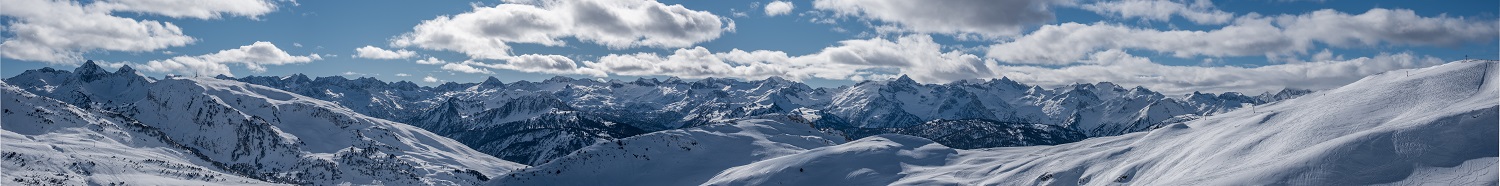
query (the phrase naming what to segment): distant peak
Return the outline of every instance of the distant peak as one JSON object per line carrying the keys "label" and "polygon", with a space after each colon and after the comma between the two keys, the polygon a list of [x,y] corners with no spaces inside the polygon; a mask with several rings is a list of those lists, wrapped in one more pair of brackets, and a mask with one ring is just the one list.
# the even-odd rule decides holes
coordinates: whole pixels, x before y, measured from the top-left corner
{"label": "distant peak", "polygon": [[548,78],[550,79],[544,81],[544,83],[556,83],[571,82],[577,79],[575,79],[563,76],[555,76],[551,78]]}
{"label": "distant peak", "polygon": [[134,69],[128,65],[123,65],[114,73],[125,74],[134,74],[136,73]]}
{"label": "distant peak", "polygon": [[502,81],[495,77],[491,76],[489,76],[486,80],[478,84],[481,88],[491,88],[504,87],[505,85]]}
{"label": "distant peak", "polygon": [[502,81],[495,77],[491,76],[489,76],[482,82],[479,84],[486,85],[503,85],[504,83]]}
{"label": "distant peak", "polygon": [[75,73],[84,74],[98,74],[109,73],[102,68],[91,60],[89,60],[74,70]]}
{"label": "distant peak", "polygon": [[772,82],[787,82],[789,81],[778,76],[772,76],[767,78],[766,77],[765,81]]}
{"label": "distant peak", "polygon": [[915,84],[916,82],[907,75],[904,74],[902,75],[893,81],[896,82],[910,84]]}
{"label": "distant peak", "polygon": [[310,82],[312,78],[310,78],[304,74],[300,73],[296,73],[283,78],[283,80],[290,80],[298,82]]}
{"label": "distant peak", "polygon": [[1142,86],[1134,86],[1136,87],[1132,88],[1132,91],[1141,92],[1154,92]]}

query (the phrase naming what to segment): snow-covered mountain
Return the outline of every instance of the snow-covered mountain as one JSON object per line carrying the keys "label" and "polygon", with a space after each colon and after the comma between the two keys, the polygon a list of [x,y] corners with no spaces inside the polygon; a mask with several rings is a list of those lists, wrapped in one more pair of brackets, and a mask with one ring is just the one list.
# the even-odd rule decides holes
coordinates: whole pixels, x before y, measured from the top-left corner
{"label": "snow-covered mountain", "polygon": [[777,115],[766,115],[752,118],[691,128],[669,130],[598,143],[548,163],[518,171],[508,176],[496,179],[490,185],[607,185],[630,184],[653,185],[697,185],[713,177],[719,170],[763,160],[802,152],[812,149],[840,144],[845,142],[841,137],[812,128],[805,120],[795,116]]}
{"label": "snow-covered mountain", "polygon": [[[1050,134],[1015,134],[1022,136],[1059,136],[1040,141],[1029,138],[988,138],[982,142],[971,141],[961,146],[978,148],[1030,144],[1059,144],[1089,137],[1118,135],[1240,108],[1246,104],[1262,104],[1295,97],[1309,92],[1291,90],[1254,97],[1233,93],[1216,94],[1198,93],[1177,97],[1167,96],[1142,87],[1126,88],[1111,83],[1077,84],[1050,89],[1027,85],[1004,78],[981,81],[963,81],[946,84],[921,84],[904,77],[889,81],[867,81],[851,86],[828,88],[812,88],[807,85],[778,78],[744,82],[732,79],[709,78],[693,81],[677,79],[598,80],[557,77],[541,82],[519,81],[506,84],[493,77],[479,83],[447,83],[434,87],[416,86],[409,82],[386,83],[372,78],[323,77],[312,80],[301,74],[282,77],[252,76],[235,80],[277,88],[337,103],[367,115],[411,124],[457,140],[478,150],[507,160],[537,165],[591,144],[656,131],[693,127],[762,115],[809,115],[816,128],[834,130],[848,140],[880,134],[922,130],[934,134],[959,132],[953,127],[926,127],[922,129],[905,129],[933,122],[956,120],[982,120],[986,123],[1026,124],[1003,127]],[[1081,132],[1082,137],[1071,136],[1062,130]]]}
{"label": "snow-covered mountain", "polygon": [[76,107],[70,104],[26,92],[14,86],[0,82],[0,104],[3,108],[3,120],[0,125],[3,130],[3,149],[0,156],[4,161],[0,166],[4,171],[0,184],[9,185],[96,185],[125,183],[151,185],[246,185],[272,184],[263,181],[217,171],[215,166],[203,163],[202,157],[171,140],[156,128],[148,126],[117,114]]}
{"label": "snow-covered mountain", "polygon": [[726,169],[703,185],[763,185],[774,184],[807,185],[1117,185],[1349,185],[1384,184],[1497,185],[1498,124],[1500,120],[1500,79],[1496,61],[1464,61],[1416,70],[1409,76],[1401,74],[1377,74],[1346,86],[1264,106],[1253,110],[1237,110],[1148,131],[1096,138],[1055,146],[1006,147],[974,150],[955,149],[920,137],[890,134],[870,137],[834,146],[820,148]]}
{"label": "snow-covered mountain", "polygon": [[[91,62],[71,72],[47,68],[32,70],[0,82],[0,106],[4,106],[1,182],[8,185],[127,184],[162,185],[371,184],[418,185],[589,185],[612,184],[669,185],[889,185],[1048,185],[1405,184],[1496,185],[1497,152],[1500,148],[1500,87],[1496,61],[1464,61],[1411,71],[1411,75],[1377,74],[1340,88],[1323,91],[1289,90],[1252,96],[1236,93],[1166,96],[1141,87],[1125,88],[1109,83],[1077,84],[1048,89],[1003,79],[920,85],[905,78],[834,88],[816,88],[776,78],[745,82],[727,79],[606,81],[558,77],[542,82],[487,82],[426,87],[361,79],[288,77],[206,78],[187,77],[145,78],[127,67],[108,73]],[[371,117],[359,112],[386,113],[387,120]],[[522,159],[534,168],[500,159]],[[1234,109],[1248,104],[1264,104],[1252,109]],[[314,94],[334,101],[324,101],[303,94]],[[906,119],[875,120],[870,117]]]}
{"label": "snow-covered mountain", "polygon": [[[526,166],[485,155],[455,141],[412,126],[362,115],[337,104],[263,86],[210,78],[173,77],[154,81],[138,75],[127,66],[114,73],[106,72],[91,61],[72,72],[48,69],[32,70],[6,81],[6,108],[4,123],[7,170],[33,170],[56,174],[50,177],[7,173],[4,180],[27,183],[77,183],[106,184],[119,181],[135,184],[256,184],[271,183],[328,185],[335,184],[472,185]],[[151,177],[133,177],[141,171],[142,164],[179,171],[146,172]],[[47,158],[60,153],[71,154],[66,158]],[[95,144],[113,148],[82,147]],[[71,148],[57,145],[74,144]],[[111,154],[126,155],[104,157]]]}

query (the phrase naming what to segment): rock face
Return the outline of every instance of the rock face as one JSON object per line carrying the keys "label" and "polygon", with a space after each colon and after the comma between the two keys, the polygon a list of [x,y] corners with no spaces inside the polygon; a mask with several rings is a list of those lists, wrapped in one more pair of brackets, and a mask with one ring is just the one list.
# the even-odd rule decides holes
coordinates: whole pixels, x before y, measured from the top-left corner
{"label": "rock face", "polygon": [[[74,183],[106,184],[118,181],[133,184],[261,184],[270,183],[322,185],[347,184],[464,185],[476,184],[525,166],[487,156],[452,140],[412,126],[366,116],[339,105],[272,88],[235,81],[209,78],[176,78],[153,80],[140,76],[126,66],[114,74],[101,69],[93,63],[87,63],[73,72],[47,69],[33,70],[8,80],[4,86],[7,102],[4,125],[8,163],[5,170],[23,170],[52,173],[62,169],[65,174],[46,175],[23,173],[6,175],[5,181],[21,184],[51,184]],[[162,177],[164,181],[183,180],[179,182],[157,182],[148,177],[132,178],[138,174]],[[136,170],[143,166],[164,169],[158,172]],[[111,148],[85,147],[76,143],[93,143]],[[68,154],[62,158],[50,154]]]}

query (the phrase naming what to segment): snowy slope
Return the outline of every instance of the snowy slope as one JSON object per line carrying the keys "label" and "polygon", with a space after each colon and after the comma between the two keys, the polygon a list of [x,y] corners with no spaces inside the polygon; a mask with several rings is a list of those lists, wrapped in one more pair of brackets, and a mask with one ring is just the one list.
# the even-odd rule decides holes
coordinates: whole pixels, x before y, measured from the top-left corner
{"label": "snowy slope", "polygon": [[[476,184],[525,166],[494,158],[473,150],[457,142],[412,126],[365,116],[336,104],[262,86],[235,81],[210,78],[173,77],[163,80],[113,88],[108,90],[133,90],[132,94],[85,94],[92,100],[112,100],[107,102],[89,101],[78,103],[92,107],[68,107],[74,104],[42,104],[33,112],[21,108],[29,116],[36,112],[53,113],[100,113],[114,120],[68,120],[86,128],[98,128],[89,125],[108,126],[112,123],[126,123],[136,127],[129,129],[148,135],[124,135],[119,141],[159,139],[174,149],[160,150],[167,153],[189,154],[193,159],[170,165],[208,167],[205,171],[241,176],[264,182],[325,185],[336,184],[463,185]],[[51,87],[86,87],[78,90],[99,90],[94,82],[118,82],[143,77],[104,72],[92,63],[87,63],[75,73],[66,71],[29,71],[17,77],[53,77],[69,81],[48,81],[44,78],[26,81],[26,90],[39,91]],[[48,139],[38,144],[84,143],[76,140],[94,141],[89,138],[38,138],[34,136],[69,135],[71,130],[47,131],[49,119],[23,120],[6,117],[4,129],[18,135],[6,135],[7,139]],[[113,76],[89,78],[90,74],[109,74]],[[78,98],[68,94],[49,94],[64,98]],[[153,177],[143,177],[136,181],[150,181]],[[210,173],[191,174],[202,176]],[[13,78],[7,80],[28,80]]]}
{"label": "snowy slope", "polygon": [[842,138],[823,133],[807,125],[804,119],[793,116],[772,115],[750,119],[693,128],[661,131],[593,145],[549,163],[519,171],[509,176],[497,179],[492,185],[612,185],[636,183],[647,185],[694,185],[705,182],[720,170],[761,160],[802,152],[810,149],[843,143]]}
{"label": "snowy slope", "polygon": [[216,162],[227,164],[231,171],[284,182],[328,184],[337,183],[444,184],[464,184],[484,180],[474,175],[459,172],[477,171],[491,175],[499,175],[521,166],[478,153],[456,142],[408,125],[367,117],[330,103],[260,86],[233,81],[204,78],[173,78],[154,83],[147,97],[123,113],[144,123],[160,128],[169,136],[199,150]]}
{"label": "snowy slope", "polygon": [[967,185],[1101,185],[1120,184],[1143,185],[1329,185],[1394,184],[1497,185],[1497,127],[1500,97],[1496,61],[1464,61],[1416,70],[1409,76],[1399,73],[1374,75],[1337,89],[1315,93],[1251,110],[1239,110],[1144,132],[1096,138],[1055,146],[1010,147],[976,150],[957,150],[921,138],[898,135],[883,135],[758,162],[725,170],[705,184],[711,185],[826,184],[851,185],[925,185],[944,184]]}
{"label": "snowy slope", "polygon": [[53,99],[35,95],[5,83],[0,83],[0,95],[4,112],[0,126],[4,141],[0,156],[4,161],[0,166],[6,172],[0,175],[0,185],[100,185],[118,183],[141,185],[265,185],[270,183],[215,171],[214,167],[201,165],[202,160],[159,135],[153,135],[154,129],[107,113],[96,112],[80,108]]}

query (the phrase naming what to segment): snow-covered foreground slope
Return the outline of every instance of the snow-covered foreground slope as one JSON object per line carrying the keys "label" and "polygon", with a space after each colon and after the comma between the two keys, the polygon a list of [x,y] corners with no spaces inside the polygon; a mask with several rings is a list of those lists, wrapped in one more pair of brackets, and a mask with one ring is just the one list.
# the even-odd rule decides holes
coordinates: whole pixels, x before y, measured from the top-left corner
{"label": "snow-covered foreground slope", "polygon": [[1090,139],[1056,146],[1010,147],[976,150],[953,149],[922,138],[898,135],[881,135],[736,167],[720,172],[705,185],[764,185],[781,184],[804,185],[927,185],[944,184],[967,185],[1099,185],[1120,184],[1143,185],[1347,185],[1382,184],[1497,185],[1497,117],[1497,90],[1496,61],[1465,61],[1401,73],[1378,74],[1343,87],[1253,109],[1239,110],[1144,132]]}
{"label": "snow-covered foreground slope", "polygon": [[661,131],[593,145],[543,165],[526,169],[496,180],[493,185],[612,185],[636,183],[648,185],[694,185],[702,183],[715,175],[717,171],[766,159],[798,153],[811,149],[844,143],[842,138],[812,128],[802,119],[795,116],[768,115],[762,117],[687,129]]}
{"label": "snow-covered foreground slope", "polygon": [[[61,182],[99,184],[122,182],[141,185],[188,184],[278,183],[324,185],[347,184],[440,185],[475,185],[526,166],[501,160],[473,150],[455,141],[412,126],[362,115],[336,104],[262,86],[227,80],[179,77],[124,85],[102,89],[99,82],[122,82],[126,79],[146,79],[133,73],[109,73],[88,62],[75,73],[64,71],[27,71],[28,75],[46,77],[25,82],[26,89],[49,93],[38,96],[6,83],[4,123],[5,180],[27,184],[53,185]],[[170,168],[153,171],[150,166]],[[70,90],[74,92],[47,92],[51,90]],[[60,97],[77,102],[56,101]],[[26,181],[34,176],[43,181]]]}
{"label": "snow-covered foreground slope", "polygon": [[0,156],[4,161],[0,165],[5,170],[0,185],[71,185],[128,183],[148,185],[190,185],[271,184],[257,180],[213,171],[212,167],[199,165],[200,159],[192,154],[182,151],[159,135],[152,136],[154,129],[105,113],[93,112],[52,99],[35,95],[4,83],[0,83],[0,95],[4,100],[0,104],[4,107],[2,139],[3,151]]}

